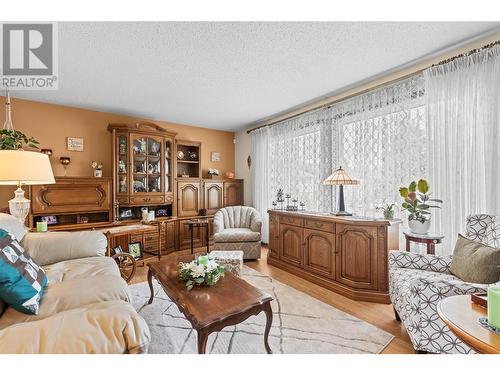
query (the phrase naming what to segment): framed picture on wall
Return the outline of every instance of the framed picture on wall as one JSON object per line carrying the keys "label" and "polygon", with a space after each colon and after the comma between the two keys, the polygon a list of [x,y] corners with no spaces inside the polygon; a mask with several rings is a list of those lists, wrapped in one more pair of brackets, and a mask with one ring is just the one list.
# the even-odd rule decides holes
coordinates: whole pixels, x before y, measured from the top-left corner
{"label": "framed picture on wall", "polygon": [[220,162],[220,153],[218,152],[211,152],[211,161],[214,162]]}
{"label": "framed picture on wall", "polygon": [[83,152],[84,150],[84,138],[67,137],[67,150],[70,151],[76,151]]}
{"label": "framed picture on wall", "polygon": [[129,254],[130,254],[136,259],[141,258],[143,254],[142,249],[142,243],[140,242],[133,242],[128,244],[128,248]]}

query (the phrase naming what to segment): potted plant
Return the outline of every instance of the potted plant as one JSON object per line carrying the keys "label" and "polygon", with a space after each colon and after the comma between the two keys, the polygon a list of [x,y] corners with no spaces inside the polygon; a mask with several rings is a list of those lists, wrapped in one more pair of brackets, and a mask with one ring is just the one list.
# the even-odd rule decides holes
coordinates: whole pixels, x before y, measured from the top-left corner
{"label": "potted plant", "polygon": [[26,148],[38,148],[38,142],[32,137],[27,136],[23,133],[19,131],[15,130],[2,129],[0,132],[0,150],[16,150]]}
{"label": "potted plant", "polygon": [[396,205],[393,203],[389,204],[385,204],[384,206],[376,207],[376,210],[383,211],[383,213],[384,219],[389,220],[393,219],[394,217],[394,209]]}
{"label": "potted plant", "polygon": [[[428,209],[435,208],[437,209],[442,208],[437,204],[441,204],[444,202],[440,199],[434,198],[430,198],[429,187],[428,182],[422,178],[418,182],[412,181],[408,187],[401,187],[399,190],[400,196],[405,200],[402,204],[403,211],[405,210],[409,212],[408,219],[409,229],[414,233],[420,234],[424,234],[428,233],[430,225],[430,217],[431,213]],[[432,202],[435,204],[430,204]]]}

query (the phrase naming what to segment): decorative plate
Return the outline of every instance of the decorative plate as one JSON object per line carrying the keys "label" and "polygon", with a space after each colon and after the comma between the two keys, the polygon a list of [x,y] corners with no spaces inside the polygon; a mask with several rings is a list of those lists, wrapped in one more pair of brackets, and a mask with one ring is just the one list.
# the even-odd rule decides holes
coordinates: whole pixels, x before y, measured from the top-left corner
{"label": "decorative plate", "polygon": [[177,158],[179,159],[183,159],[184,157],[184,152],[182,151],[178,151],[177,154]]}

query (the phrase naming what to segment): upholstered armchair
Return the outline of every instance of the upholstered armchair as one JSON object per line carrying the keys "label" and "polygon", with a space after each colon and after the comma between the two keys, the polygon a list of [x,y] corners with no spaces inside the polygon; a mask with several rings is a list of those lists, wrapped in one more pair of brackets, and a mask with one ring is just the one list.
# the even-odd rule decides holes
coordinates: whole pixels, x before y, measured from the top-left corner
{"label": "upholstered armchair", "polygon": [[214,244],[213,249],[221,251],[238,250],[243,251],[244,259],[256,259],[260,258],[261,252],[261,231],[262,221],[260,215],[256,209],[246,206],[229,206],[221,209],[214,215]]}
{"label": "upholstered armchair", "polygon": [[[389,255],[389,292],[396,316],[404,325],[417,352],[444,353],[469,353],[474,351],[455,336],[437,314],[437,305],[440,300],[450,296],[485,292],[490,285],[467,283],[451,274],[450,269],[452,256],[420,255],[402,251],[391,251]],[[468,215],[466,226],[466,237],[494,247],[500,247],[500,216],[486,215]]]}

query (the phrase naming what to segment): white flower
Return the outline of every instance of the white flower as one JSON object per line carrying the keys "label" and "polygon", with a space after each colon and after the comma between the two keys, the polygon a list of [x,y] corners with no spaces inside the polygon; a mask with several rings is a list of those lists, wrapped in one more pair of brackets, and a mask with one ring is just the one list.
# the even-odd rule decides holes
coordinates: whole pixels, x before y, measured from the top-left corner
{"label": "white flower", "polygon": [[217,269],[218,265],[216,261],[214,260],[209,260],[206,267],[207,272],[209,272],[209,273]]}
{"label": "white flower", "polygon": [[195,278],[204,277],[205,275],[205,267],[202,265],[195,265],[191,272],[192,277]]}

